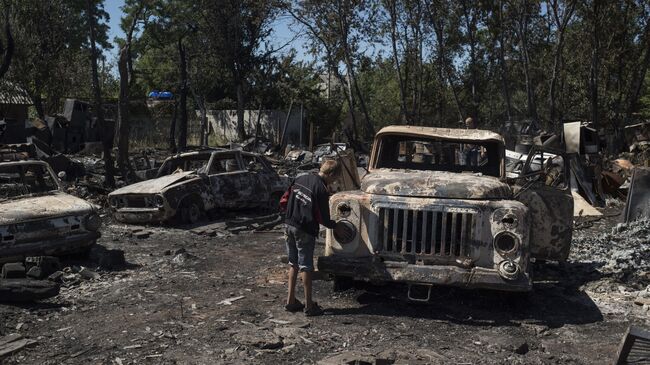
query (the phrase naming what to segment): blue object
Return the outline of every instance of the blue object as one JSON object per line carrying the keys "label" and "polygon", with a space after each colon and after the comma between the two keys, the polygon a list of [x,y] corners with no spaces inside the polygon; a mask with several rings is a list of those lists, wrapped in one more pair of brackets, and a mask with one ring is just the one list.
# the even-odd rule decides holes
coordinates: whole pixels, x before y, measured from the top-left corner
{"label": "blue object", "polygon": [[160,93],[158,91],[154,90],[152,91],[148,94],[148,97],[154,99],[158,98]]}
{"label": "blue object", "polygon": [[163,91],[158,94],[158,98],[164,100],[169,100],[173,99],[173,95],[172,92],[167,91]]}

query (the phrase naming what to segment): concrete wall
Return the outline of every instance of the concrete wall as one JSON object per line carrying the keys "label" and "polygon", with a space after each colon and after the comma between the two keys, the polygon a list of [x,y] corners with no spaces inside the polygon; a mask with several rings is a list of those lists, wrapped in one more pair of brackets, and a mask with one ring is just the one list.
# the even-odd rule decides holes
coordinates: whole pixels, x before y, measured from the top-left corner
{"label": "concrete wall", "polygon": [[[237,110],[208,110],[207,115],[208,121],[212,127],[212,132],[225,140],[232,141],[237,140]],[[279,142],[286,118],[287,113],[285,111],[273,110],[262,110],[260,120],[260,135],[270,140],[275,143]],[[301,127],[301,117],[300,106],[294,106],[287,125],[286,138],[289,144],[299,145],[301,140],[300,136],[302,131],[302,145],[308,144],[308,136],[309,132],[307,124],[303,122]],[[258,117],[258,110],[245,110],[244,115],[245,127],[246,133],[250,136],[254,136]],[[303,110],[303,121],[306,120],[306,111]],[[199,116],[198,110],[196,115]]]}

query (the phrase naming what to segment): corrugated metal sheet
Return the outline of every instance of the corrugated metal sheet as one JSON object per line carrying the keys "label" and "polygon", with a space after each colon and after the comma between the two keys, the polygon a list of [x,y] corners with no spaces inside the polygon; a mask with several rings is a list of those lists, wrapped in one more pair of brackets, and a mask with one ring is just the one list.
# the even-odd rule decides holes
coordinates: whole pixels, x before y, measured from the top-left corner
{"label": "corrugated metal sheet", "polygon": [[11,82],[5,81],[0,81],[0,104],[9,104],[30,105],[34,104],[32,100],[25,89]]}

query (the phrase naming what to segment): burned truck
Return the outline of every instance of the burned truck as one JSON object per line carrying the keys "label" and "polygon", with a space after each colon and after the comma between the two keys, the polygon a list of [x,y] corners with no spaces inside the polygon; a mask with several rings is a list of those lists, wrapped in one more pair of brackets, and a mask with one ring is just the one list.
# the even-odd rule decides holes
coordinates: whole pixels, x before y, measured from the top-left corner
{"label": "burned truck", "polygon": [[[506,179],[504,139],[498,134],[487,131],[405,126],[388,126],[377,133],[370,158],[369,172],[361,181],[360,190],[337,193],[330,198],[330,214],[338,223],[336,229],[327,231],[325,255],[318,258],[319,270],[334,277],[335,282],[358,280],[377,282],[400,282],[408,284],[410,299],[428,300],[433,285],[442,285],[510,291],[528,291],[532,289],[531,260],[565,260],[569,254],[572,232],[573,202],[567,178],[569,166],[561,152],[536,149],[531,151],[520,175],[514,179]],[[544,165],[532,170],[530,161],[543,160]]]}
{"label": "burned truck", "polygon": [[16,147],[0,146],[0,262],[32,256],[55,255],[84,252],[88,250],[100,236],[99,229],[101,225],[101,220],[94,205],[64,192],[58,179],[49,165],[45,162],[32,159],[28,149],[22,149],[24,145]]}
{"label": "burned truck", "polygon": [[115,218],[119,221],[127,223],[195,223],[207,213],[214,212],[219,209],[252,208],[263,208],[277,211],[280,198],[288,186],[288,179],[278,175],[262,155],[236,150],[203,150],[178,154],[165,160],[158,171],[157,178],[136,183],[117,190],[109,194],[109,202]]}

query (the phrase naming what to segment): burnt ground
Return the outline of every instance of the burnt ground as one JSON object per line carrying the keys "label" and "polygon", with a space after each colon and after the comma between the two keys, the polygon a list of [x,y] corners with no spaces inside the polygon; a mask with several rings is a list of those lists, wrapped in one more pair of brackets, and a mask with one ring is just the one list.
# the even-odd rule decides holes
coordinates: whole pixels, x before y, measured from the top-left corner
{"label": "burnt ground", "polygon": [[[17,332],[39,342],[0,361],[4,364],[116,364],[313,363],[335,355],[352,356],[349,352],[365,354],[376,359],[401,359],[401,363],[466,364],[596,364],[611,363],[623,334],[629,325],[650,326],[647,307],[634,304],[637,288],[615,284],[598,269],[603,264],[591,261],[573,261],[563,265],[551,264],[537,268],[540,280],[534,292],[525,295],[440,288],[434,291],[430,304],[406,302],[403,287],[354,288],[340,293],[333,292],[331,282],[315,281],[315,297],[326,310],[325,316],[312,318],[284,312],[282,305],[286,294],[283,235],[279,232],[208,236],[193,234],[189,230],[154,227],[150,237],[142,239],[130,236],[133,226],[111,224],[105,227],[99,245],[125,250],[128,265],[119,271],[99,271],[101,278],[64,287],[58,297],[31,305],[0,305],[0,336]],[[612,229],[618,216],[603,219],[580,230],[581,234],[598,237]],[[93,269],[93,262],[77,262],[73,260],[67,264],[85,264]],[[242,297],[229,303],[223,299]]]}

